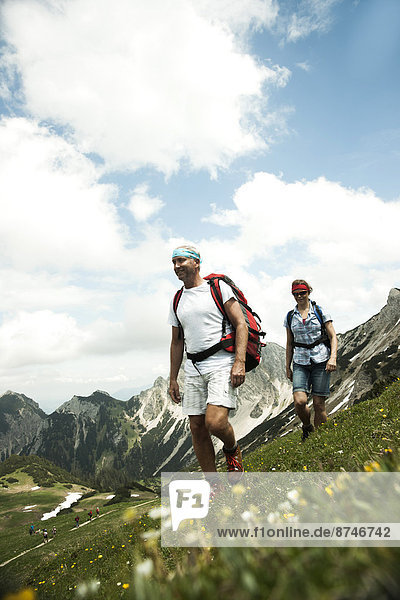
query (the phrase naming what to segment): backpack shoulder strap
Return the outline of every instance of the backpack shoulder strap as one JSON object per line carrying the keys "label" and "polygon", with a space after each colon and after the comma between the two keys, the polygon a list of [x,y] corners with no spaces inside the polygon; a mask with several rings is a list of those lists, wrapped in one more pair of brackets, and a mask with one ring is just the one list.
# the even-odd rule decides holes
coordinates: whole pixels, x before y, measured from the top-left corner
{"label": "backpack shoulder strap", "polygon": [[213,300],[224,317],[226,317],[226,315],[223,303],[222,295],[219,283],[222,278],[217,276],[209,276],[205,278],[210,286],[210,289]]}
{"label": "backpack shoulder strap", "polygon": [[291,324],[294,312],[294,308],[287,313],[286,321],[287,320],[288,327],[291,331]]}
{"label": "backpack shoulder strap", "polygon": [[179,325],[179,339],[183,334],[183,328],[181,324],[177,315],[177,311],[178,305],[183,293],[183,287],[176,292],[174,297],[173,300],[173,310]]}
{"label": "backpack shoulder strap", "polygon": [[173,301],[173,309],[176,316],[178,319],[177,315],[177,311],[178,305],[183,293],[183,289],[185,289],[182,287],[176,292]]}
{"label": "backpack shoulder strap", "polygon": [[322,330],[325,329],[325,324],[323,320],[323,318],[322,311],[319,305],[317,305],[315,301],[311,301],[315,313],[321,325]]}

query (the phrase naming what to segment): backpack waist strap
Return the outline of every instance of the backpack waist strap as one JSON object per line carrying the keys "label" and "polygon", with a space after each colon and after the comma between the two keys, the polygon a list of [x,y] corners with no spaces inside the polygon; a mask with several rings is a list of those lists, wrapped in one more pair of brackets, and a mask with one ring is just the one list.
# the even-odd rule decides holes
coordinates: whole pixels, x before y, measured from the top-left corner
{"label": "backpack waist strap", "polygon": [[202,361],[208,358],[220,350],[232,345],[232,340],[226,338],[219,341],[218,343],[207,349],[198,353],[187,353],[187,358],[191,360],[194,363]]}
{"label": "backpack waist strap", "polygon": [[326,333],[325,333],[312,343],[309,344],[297,342],[293,341],[293,347],[299,347],[309,349],[311,349],[320,344],[323,343],[328,346],[329,344],[329,339]]}

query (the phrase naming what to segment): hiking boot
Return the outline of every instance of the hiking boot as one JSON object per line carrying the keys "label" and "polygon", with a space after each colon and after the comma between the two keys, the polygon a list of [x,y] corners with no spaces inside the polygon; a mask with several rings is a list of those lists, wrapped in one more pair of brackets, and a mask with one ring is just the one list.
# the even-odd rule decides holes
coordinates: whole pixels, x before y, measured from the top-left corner
{"label": "hiking boot", "polygon": [[235,484],[241,479],[243,472],[242,456],[240,448],[238,443],[234,452],[227,452],[223,447],[223,451],[225,455],[227,466],[228,476],[228,480],[230,484]]}
{"label": "hiking boot", "polygon": [[302,442],[305,442],[306,440],[309,436],[314,430],[314,426],[311,424],[307,426],[304,426],[303,424],[302,431]]}

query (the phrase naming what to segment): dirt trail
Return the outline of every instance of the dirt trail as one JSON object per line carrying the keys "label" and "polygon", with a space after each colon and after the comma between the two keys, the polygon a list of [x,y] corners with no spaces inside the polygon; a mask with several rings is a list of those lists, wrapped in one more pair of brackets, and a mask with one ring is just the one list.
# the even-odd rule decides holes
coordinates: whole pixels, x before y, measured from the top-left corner
{"label": "dirt trail", "polygon": [[[0,564],[0,568],[15,560],[27,553],[42,546],[49,544],[55,538],[49,538],[47,542],[43,542],[33,547],[28,549]],[[86,521],[77,527],[73,527],[68,531],[79,531],[83,526],[87,525],[91,522],[95,522],[98,519],[111,513],[119,509],[113,509],[96,517],[93,517],[92,521]],[[157,498],[150,500],[137,505],[130,507],[134,509],[147,504],[157,502]]]}

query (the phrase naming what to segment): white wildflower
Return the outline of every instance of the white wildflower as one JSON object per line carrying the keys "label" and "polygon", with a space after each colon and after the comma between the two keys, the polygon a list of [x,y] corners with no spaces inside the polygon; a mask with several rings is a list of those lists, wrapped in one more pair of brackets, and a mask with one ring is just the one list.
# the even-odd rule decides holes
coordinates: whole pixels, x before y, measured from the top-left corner
{"label": "white wildflower", "polygon": [[170,511],[167,507],[163,506],[159,506],[151,509],[148,514],[153,519],[165,518],[169,516],[170,515]]}
{"label": "white wildflower", "polygon": [[153,571],[154,565],[153,566],[153,561],[150,559],[146,559],[146,560],[136,566],[136,575],[140,577],[150,577]]}

